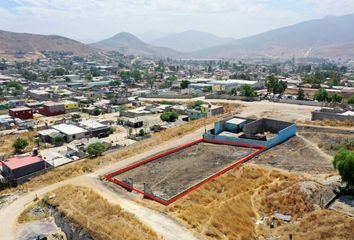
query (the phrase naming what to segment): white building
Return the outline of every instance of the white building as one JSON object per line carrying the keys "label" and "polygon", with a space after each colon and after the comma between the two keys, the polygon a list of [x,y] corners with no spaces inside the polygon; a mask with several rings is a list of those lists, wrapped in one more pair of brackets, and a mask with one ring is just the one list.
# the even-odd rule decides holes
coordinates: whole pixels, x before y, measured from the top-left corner
{"label": "white building", "polygon": [[70,142],[74,140],[79,139],[85,138],[87,134],[89,134],[90,133],[86,130],[82,128],[78,127],[74,125],[68,124],[58,124],[60,125],[55,125],[51,127],[64,135],[67,142]]}

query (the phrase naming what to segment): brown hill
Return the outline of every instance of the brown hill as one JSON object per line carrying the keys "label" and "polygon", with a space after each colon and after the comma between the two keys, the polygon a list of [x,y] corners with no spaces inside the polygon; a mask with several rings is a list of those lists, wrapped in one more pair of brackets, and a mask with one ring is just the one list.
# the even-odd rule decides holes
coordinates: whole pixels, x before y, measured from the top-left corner
{"label": "brown hill", "polygon": [[71,52],[75,55],[81,56],[85,56],[95,52],[95,49],[82,43],[65,37],[54,35],[44,35],[24,33],[17,33],[5,31],[0,30],[0,53],[5,55],[9,55],[14,54],[20,52],[30,53],[31,52],[35,54],[44,51],[56,51]]}
{"label": "brown hill", "polygon": [[91,46],[101,49],[109,51],[117,51],[122,53],[126,55],[134,55],[150,57],[161,57],[182,58],[187,56],[187,54],[169,48],[163,47],[159,47],[148,44],[142,41],[138,38],[132,34],[127,32],[122,32],[117,34],[110,38],[101,41],[96,43],[91,44]]}

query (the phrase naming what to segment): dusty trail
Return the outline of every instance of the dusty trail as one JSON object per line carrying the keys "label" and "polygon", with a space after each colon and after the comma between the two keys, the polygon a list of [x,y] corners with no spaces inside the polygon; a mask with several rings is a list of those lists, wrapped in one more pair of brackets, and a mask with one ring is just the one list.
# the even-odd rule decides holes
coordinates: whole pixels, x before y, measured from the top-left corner
{"label": "dusty trail", "polygon": [[325,159],[329,161],[331,161],[331,160],[333,157],[325,152],[314,143],[309,140],[300,134],[297,134],[298,137],[302,139],[302,140],[306,142],[306,144],[310,146],[316,151],[317,151],[319,155],[320,155]]}
{"label": "dusty trail", "polygon": [[16,235],[17,219],[25,207],[29,205],[37,195],[40,199],[47,193],[56,189],[56,188],[70,184],[80,186],[89,187],[113,204],[119,204],[124,210],[133,214],[141,221],[152,228],[156,233],[165,239],[169,239],[173,240],[182,239],[191,240],[198,239],[183,226],[172,218],[164,214],[151,210],[121,196],[105,187],[97,178],[98,176],[94,174],[85,175],[65,181],[57,183],[24,195],[15,201],[10,205],[4,208],[0,212],[0,221],[1,229],[0,240],[7,240],[16,239]]}
{"label": "dusty trail", "polygon": [[44,196],[47,193],[54,190],[59,187],[70,184],[89,187],[100,194],[113,204],[118,204],[125,210],[133,214],[141,221],[147,225],[164,239],[178,240],[181,239],[191,240],[198,239],[188,230],[178,222],[165,214],[151,210],[138,204],[126,199],[118,194],[113,192],[102,185],[99,179],[99,176],[129,165],[155,154],[168,149],[176,147],[184,143],[190,142],[199,139],[204,131],[204,127],[192,133],[184,136],[178,139],[174,139],[145,152],[117,162],[99,169],[95,172],[49,185],[32,191],[19,196],[19,198],[7,206],[2,208],[0,211],[0,240],[15,240],[16,236],[17,218],[21,213],[33,200],[36,196],[40,198]]}

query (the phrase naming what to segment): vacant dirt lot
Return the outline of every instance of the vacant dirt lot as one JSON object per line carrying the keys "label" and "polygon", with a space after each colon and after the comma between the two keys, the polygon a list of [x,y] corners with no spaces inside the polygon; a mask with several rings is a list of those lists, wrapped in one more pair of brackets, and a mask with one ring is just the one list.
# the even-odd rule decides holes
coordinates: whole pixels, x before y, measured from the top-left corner
{"label": "vacant dirt lot", "polygon": [[298,136],[295,136],[287,141],[268,150],[264,152],[258,158],[250,160],[253,163],[273,167],[279,168],[291,171],[299,172],[314,173],[318,174],[321,173],[333,173],[334,171],[333,167],[329,158],[329,156],[323,156],[316,147],[308,144],[305,140]]}
{"label": "vacant dirt lot", "polygon": [[134,187],[140,190],[144,189],[143,183],[147,183],[156,196],[165,200],[168,200],[220,171],[257,150],[257,149],[238,147],[238,146],[214,144],[205,142],[201,142],[148,163],[139,166],[126,172],[119,174],[114,178],[121,181],[131,177],[134,181]]}
{"label": "vacant dirt lot", "polygon": [[350,150],[354,150],[354,134],[340,134],[336,133],[314,132],[310,132],[300,131],[299,134],[315,144],[321,149],[328,154],[332,156],[334,156],[336,152],[340,147],[344,147],[350,149]]}

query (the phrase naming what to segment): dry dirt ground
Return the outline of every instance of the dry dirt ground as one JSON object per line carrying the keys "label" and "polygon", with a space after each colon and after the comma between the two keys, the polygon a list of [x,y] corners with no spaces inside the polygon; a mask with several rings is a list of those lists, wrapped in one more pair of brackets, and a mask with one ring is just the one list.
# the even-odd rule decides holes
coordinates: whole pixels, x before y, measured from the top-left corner
{"label": "dry dirt ground", "polygon": [[69,220],[85,228],[94,239],[109,239],[113,240],[118,239],[127,239],[131,240],[135,239],[144,240],[158,239],[157,234],[141,222],[132,214],[126,212],[118,205],[114,205],[110,203],[102,197],[88,188],[75,186],[71,185],[67,185],[56,190],[47,196],[55,195],[47,201],[52,205],[57,207]]}
{"label": "dry dirt ground", "polygon": [[295,136],[287,141],[268,150],[264,152],[257,158],[253,158],[250,162],[261,165],[273,167],[283,169],[294,172],[302,172],[318,174],[321,173],[333,173],[334,169],[328,156],[325,158],[314,146],[310,145],[305,140],[298,136]]}
{"label": "dry dirt ground", "polygon": [[[326,210],[317,210],[310,200],[312,196],[310,186],[320,184],[305,176],[246,163],[242,167],[233,169],[199,188],[167,207],[146,199],[138,200],[140,203],[171,215],[191,229],[203,239],[288,239],[288,233],[293,234],[293,239],[350,239],[354,232],[354,219],[342,214]],[[293,216],[291,223],[277,222],[274,229],[269,226],[272,216],[276,212]],[[311,226],[320,226],[316,228],[311,228],[311,234],[307,236],[301,226],[306,225]],[[328,238],[317,238],[317,236],[328,236]],[[332,221],[331,216],[337,217]],[[338,231],[332,231],[332,230],[342,228]],[[329,216],[324,219],[323,215]]]}
{"label": "dry dirt ground", "polygon": [[296,136],[290,139],[285,142],[270,149],[261,154],[259,158],[250,160],[252,163],[264,165],[283,169],[291,171],[302,172],[313,174],[330,173],[334,173],[334,169],[331,162],[338,147],[343,144],[351,145],[353,148],[354,142],[354,135],[349,132],[351,131],[342,131],[338,133],[328,130],[328,132],[321,131],[316,128],[310,128],[308,129],[299,129]]}
{"label": "dry dirt ground", "polygon": [[36,134],[36,132],[23,132],[25,133],[7,135],[5,136],[0,136],[0,156],[5,156],[3,157],[10,156],[13,154],[14,150],[12,146],[15,140],[19,137],[24,139],[28,141],[29,145],[25,148],[24,152],[29,152],[33,149],[32,148],[36,147],[36,143],[34,142],[34,138]]}
{"label": "dry dirt ground", "polygon": [[144,164],[115,176],[115,179],[122,181],[132,177],[134,183],[134,187],[140,190],[144,190],[144,183],[148,185],[153,192],[155,196],[166,201],[171,199],[207,178],[215,174],[234,163],[256,151],[258,149],[240,147],[229,145],[223,145],[204,142],[200,142],[191,146]]}

